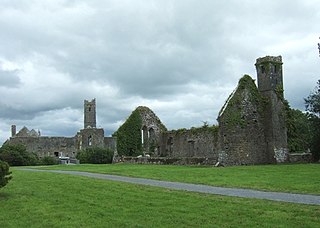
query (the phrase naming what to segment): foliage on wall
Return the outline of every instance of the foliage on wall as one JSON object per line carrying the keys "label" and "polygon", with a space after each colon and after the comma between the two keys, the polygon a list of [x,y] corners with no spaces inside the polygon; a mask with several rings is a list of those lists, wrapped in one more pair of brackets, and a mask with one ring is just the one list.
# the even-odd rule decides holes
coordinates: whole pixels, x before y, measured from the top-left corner
{"label": "foliage on wall", "polygon": [[189,133],[187,134],[196,135],[206,133],[211,133],[216,139],[218,136],[219,126],[214,125],[210,126],[206,123],[204,123],[204,125],[200,127],[193,127],[189,129],[183,128],[175,130],[169,131],[175,135],[183,135]]}
{"label": "foliage on wall", "polygon": [[138,109],[135,109],[125,122],[113,135],[113,136],[117,137],[117,151],[119,155],[134,156],[136,156],[142,154],[142,146],[141,131],[142,119],[140,113]]}
{"label": "foliage on wall", "polygon": [[[257,87],[253,79],[248,75],[244,75],[239,81],[238,87],[235,92],[231,94],[226,103],[220,112],[219,117],[223,119],[223,121],[226,127],[237,127],[235,126],[246,127],[246,122],[244,118],[245,112],[244,108],[248,108],[247,107],[246,103],[250,103],[257,107],[257,112],[263,114],[264,109],[266,102],[259,92]],[[247,102],[244,98],[247,94]]]}

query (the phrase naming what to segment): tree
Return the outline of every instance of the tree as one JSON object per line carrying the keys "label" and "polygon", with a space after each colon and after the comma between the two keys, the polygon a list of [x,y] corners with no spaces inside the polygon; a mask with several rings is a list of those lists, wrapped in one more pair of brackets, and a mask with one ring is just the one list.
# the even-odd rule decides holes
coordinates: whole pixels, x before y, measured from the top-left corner
{"label": "tree", "polygon": [[36,154],[27,151],[25,146],[20,144],[16,145],[4,144],[0,149],[0,159],[7,162],[10,166],[21,166],[36,165],[40,162]]}
{"label": "tree", "polygon": [[308,111],[309,120],[311,124],[311,138],[312,136],[311,145],[311,151],[316,161],[320,159],[320,80],[318,80],[317,85],[314,90],[306,99],[305,97],[306,111]]}
{"label": "tree", "polygon": [[310,93],[310,94],[306,99],[305,97],[306,110],[311,113],[317,116],[318,117],[320,117],[320,78],[317,83],[317,85],[314,90],[314,91]]}
{"label": "tree", "polygon": [[288,148],[290,152],[306,152],[311,146],[311,127],[310,122],[308,118],[308,115],[299,110],[295,109],[288,108],[287,113],[287,126],[288,144]]}
{"label": "tree", "polygon": [[11,173],[9,170],[9,166],[8,163],[4,162],[0,160],[0,188],[4,187],[9,181],[12,178]]}

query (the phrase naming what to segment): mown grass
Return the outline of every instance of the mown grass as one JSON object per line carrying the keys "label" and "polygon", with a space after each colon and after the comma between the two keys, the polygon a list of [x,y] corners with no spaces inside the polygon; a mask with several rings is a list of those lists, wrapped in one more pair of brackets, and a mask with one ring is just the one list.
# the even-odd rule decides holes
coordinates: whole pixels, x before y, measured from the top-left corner
{"label": "mown grass", "polygon": [[170,190],[152,187],[108,181],[90,178],[52,173],[43,173],[13,170],[14,177],[6,187],[0,190],[0,203],[1,207],[0,220],[0,227],[258,227],[317,227],[320,223],[320,206],[316,206],[274,202],[271,201],[218,196]]}
{"label": "mown grass", "polygon": [[320,164],[277,165],[251,166],[246,166],[224,167],[220,168],[197,166],[181,166],[159,165],[140,165],[128,164],[100,165],[84,164],[82,165],[61,165],[45,167],[37,167],[41,169],[72,170],[93,172],[126,176],[148,178],[160,180],[174,181],[190,183],[206,184],[208,185],[228,187],[246,188],[270,191],[316,194],[320,194]]}

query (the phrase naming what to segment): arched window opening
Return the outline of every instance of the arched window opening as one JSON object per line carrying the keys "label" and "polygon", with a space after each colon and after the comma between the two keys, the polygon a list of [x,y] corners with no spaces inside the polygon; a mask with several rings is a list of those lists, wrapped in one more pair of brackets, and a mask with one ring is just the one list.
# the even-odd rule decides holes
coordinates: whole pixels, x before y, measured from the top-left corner
{"label": "arched window opening", "polygon": [[148,131],[146,126],[145,125],[142,129],[142,144],[144,145],[148,143]]}
{"label": "arched window opening", "polygon": [[88,146],[92,146],[92,137],[91,134],[88,138]]}
{"label": "arched window opening", "polygon": [[155,132],[156,131],[152,128],[149,129],[149,135],[148,133],[149,140],[154,141],[156,137]]}

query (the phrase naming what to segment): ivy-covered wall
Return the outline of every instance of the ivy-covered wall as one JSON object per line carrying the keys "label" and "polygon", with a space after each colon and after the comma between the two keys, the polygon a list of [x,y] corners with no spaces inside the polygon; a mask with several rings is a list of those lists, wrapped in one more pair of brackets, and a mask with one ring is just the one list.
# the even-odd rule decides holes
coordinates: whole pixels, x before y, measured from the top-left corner
{"label": "ivy-covered wall", "polygon": [[143,106],[138,106],[132,113],[125,122],[114,134],[117,138],[117,150],[119,155],[134,156],[140,155],[144,153],[147,154],[157,155],[160,147],[159,141],[160,139],[160,135],[167,130],[158,117],[154,113],[152,110],[147,107]]}
{"label": "ivy-covered wall", "polygon": [[117,139],[117,151],[119,155],[135,156],[138,155],[142,154],[142,144],[141,133],[142,119],[139,110],[135,109],[132,113],[128,118],[123,125],[121,125],[117,131],[113,134]]}

